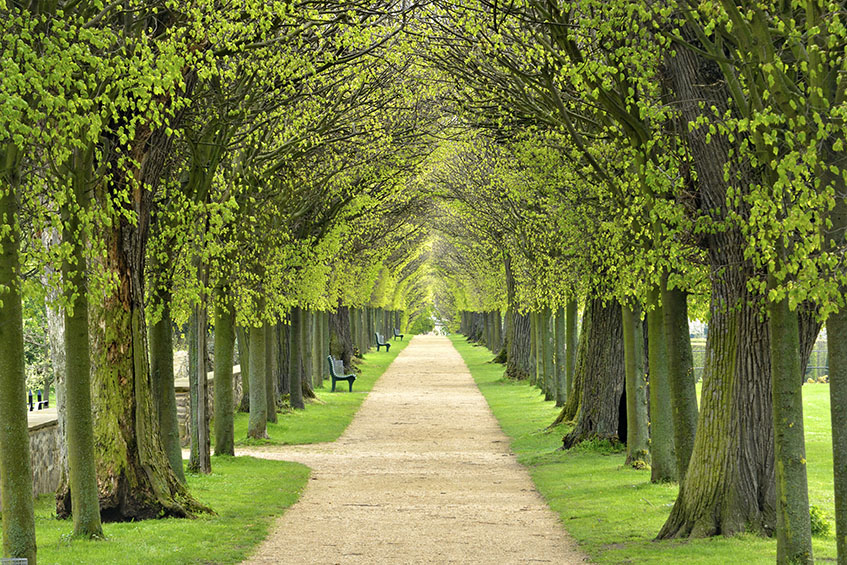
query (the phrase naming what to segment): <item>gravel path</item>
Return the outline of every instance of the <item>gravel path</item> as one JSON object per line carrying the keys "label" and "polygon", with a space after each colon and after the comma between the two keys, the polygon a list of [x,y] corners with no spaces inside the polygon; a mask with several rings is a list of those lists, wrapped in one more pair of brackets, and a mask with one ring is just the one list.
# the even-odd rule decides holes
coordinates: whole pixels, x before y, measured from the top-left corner
{"label": "gravel path", "polygon": [[267,538],[247,563],[398,563],[579,563],[587,561],[534,488],[529,475],[509,450],[508,443],[457,351],[445,337],[418,336],[396,359],[374,387],[343,436],[332,444],[240,450],[239,454],[302,462],[313,469],[312,478],[299,501],[276,522]]}

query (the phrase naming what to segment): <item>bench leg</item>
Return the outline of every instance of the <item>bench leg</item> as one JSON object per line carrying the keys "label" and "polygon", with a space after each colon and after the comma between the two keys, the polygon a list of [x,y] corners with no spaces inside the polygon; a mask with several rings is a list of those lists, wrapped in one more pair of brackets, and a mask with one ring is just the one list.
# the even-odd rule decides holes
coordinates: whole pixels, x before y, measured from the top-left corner
{"label": "bench leg", "polygon": [[386,352],[390,352],[390,344],[385,344],[386,350]]}
{"label": "bench leg", "polygon": [[352,380],[348,380],[349,388],[349,392],[352,392],[353,380],[351,379]]}
{"label": "bench leg", "polygon": [[332,378],[332,383],[331,392],[335,392],[336,383],[336,379],[334,378]]}

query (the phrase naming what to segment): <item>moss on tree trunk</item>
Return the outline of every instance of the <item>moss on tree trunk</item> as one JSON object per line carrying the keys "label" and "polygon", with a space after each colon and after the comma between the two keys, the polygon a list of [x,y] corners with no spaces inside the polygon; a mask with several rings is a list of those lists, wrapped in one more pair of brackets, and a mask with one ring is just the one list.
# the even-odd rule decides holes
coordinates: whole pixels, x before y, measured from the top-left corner
{"label": "moss on tree trunk", "polygon": [[0,366],[0,499],[3,531],[3,554],[8,557],[27,558],[31,565],[36,564],[36,547],[29,438],[25,399],[26,393],[21,292],[19,207],[18,202],[18,149],[10,142],[0,155],[0,222],[11,229],[0,232],[0,285],[4,290],[0,307]]}

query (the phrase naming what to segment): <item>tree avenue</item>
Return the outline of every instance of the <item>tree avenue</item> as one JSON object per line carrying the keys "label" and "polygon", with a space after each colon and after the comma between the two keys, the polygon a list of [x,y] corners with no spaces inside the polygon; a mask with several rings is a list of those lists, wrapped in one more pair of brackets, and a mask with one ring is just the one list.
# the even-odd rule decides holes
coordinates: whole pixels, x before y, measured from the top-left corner
{"label": "tree avenue", "polygon": [[[553,2],[320,0],[316,2],[85,2],[0,2],[0,355],[0,485],[4,556],[36,559],[36,537],[24,398],[32,383],[24,335],[33,300],[52,322],[49,349],[54,360],[64,458],[55,511],[76,537],[103,538],[103,522],[215,514],[187,485],[185,471],[212,473],[217,456],[235,455],[237,411],[247,412],[247,437],[260,442],[285,411],[307,410],[324,388],[330,354],[352,371],[377,340],[444,327],[488,348],[508,379],[531,382],[557,409],[564,450],[587,444],[626,448],[623,464],[651,482],[680,485],[657,540],[751,533],[776,538],[777,563],[813,563],[802,402],[804,375],[821,328],[827,325],[834,463],[834,509],[838,563],[847,563],[847,465],[845,289],[844,52],[844,8],[839,2]],[[190,458],[183,462],[175,390],[175,346],[187,348]],[[709,322],[699,394],[696,385],[689,319]]]}

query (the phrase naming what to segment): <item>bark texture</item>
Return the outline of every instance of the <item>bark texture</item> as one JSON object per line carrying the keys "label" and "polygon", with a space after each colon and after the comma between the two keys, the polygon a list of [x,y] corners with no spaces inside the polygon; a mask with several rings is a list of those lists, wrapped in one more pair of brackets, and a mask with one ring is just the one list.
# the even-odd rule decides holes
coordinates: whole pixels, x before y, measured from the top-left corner
{"label": "bark texture", "polygon": [[266,340],[265,336],[266,326],[259,327],[251,327],[249,331],[249,360],[250,370],[249,375],[250,383],[249,387],[250,401],[250,408],[248,426],[248,437],[256,439],[267,439],[267,401],[266,397],[267,387],[265,382],[266,376],[266,355],[265,350]]}
{"label": "bark texture", "polygon": [[234,325],[235,319],[233,309],[219,301],[215,308],[215,336],[214,403],[215,455],[229,455],[234,456],[234,412],[233,383],[233,357],[235,337]]}
{"label": "bark texture", "polygon": [[777,511],[777,563],[814,563],[812,547],[808,492],[802,399],[802,378],[798,315],[790,310],[787,298],[768,304],[771,356],[773,411],[775,447],[775,468]]}
{"label": "bark texture", "polygon": [[[626,437],[625,413],[622,420],[621,405],[624,390],[625,374],[621,310],[617,302],[605,304],[599,299],[590,299],[586,310],[575,379],[580,387],[579,411],[573,430],[563,438],[563,447],[567,449],[583,441],[595,439],[604,439],[617,442]],[[563,414],[569,407],[567,402]]]}
{"label": "bark texture", "polygon": [[506,373],[509,378],[518,380],[529,379],[530,347],[530,323],[529,316],[518,312],[517,310],[513,310],[511,314],[511,335],[507,341],[508,353],[507,358]]}
{"label": "bark texture", "polygon": [[[747,280],[756,273],[744,258],[744,239],[736,229],[731,228],[705,237],[711,273],[710,329],[706,347],[701,409],[691,458],[674,507],[658,538],[699,537],[748,531],[772,534],[776,523],[774,476],[773,430],[768,328],[755,305],[758,299],[747,291]],[[702,58],[687,47],[680,45],[666,66],[681,115],[681,123],[692,123],[701,116],[700,104],[714,105],[720,115],[727,110],[728,93],[715,64]],[[723,172],[733,146],[722,135],[713,136],[707,141],[709,127],[687,128],[682,132],[687,138],[697,173],[699,202],[703,213],[721,221],[727,217],[727,183]],[[758,176],[743,165],[734,166],[728,178],[743,184],[755,182]],[[801,348],[806,351],[808,336],[801,336]]]}
{"label": "bark texture", "polygon": [[0,366],[0,499],[2,520],[3,554],[10,557],[27,558],[30,564],[36,564],[36,547],[29,440],[25,399],[26,393],[21,295],[20,244],[20,229],[17,222],[19,211],[18,204],[17,149],[9,143],[0,154],[0,223],[13,228],[0,236],[0,285],[5,289],[0,306]]}
{"label": "bark texture", "polygon": [[671,404],[671,392],[668,373],[668,355],[664,324],[664,307],[659,300],[661,293],[658,287],[652,291],[650,297],[653,308],[647,314],[650,408],[651,464],[651,481],[656,483],[673,481],[677,479],[674,444],[673,414]]}

